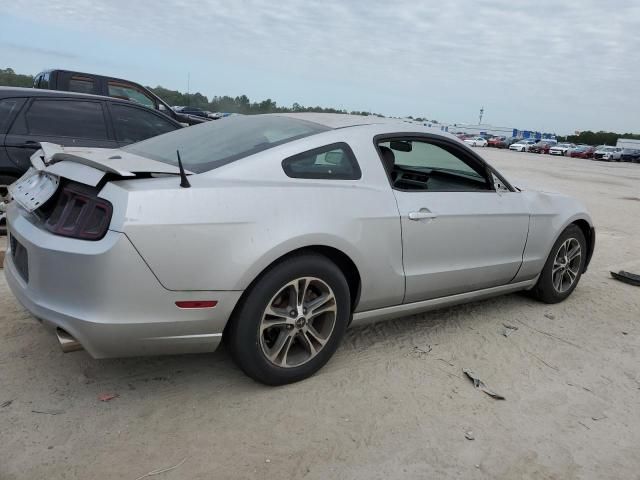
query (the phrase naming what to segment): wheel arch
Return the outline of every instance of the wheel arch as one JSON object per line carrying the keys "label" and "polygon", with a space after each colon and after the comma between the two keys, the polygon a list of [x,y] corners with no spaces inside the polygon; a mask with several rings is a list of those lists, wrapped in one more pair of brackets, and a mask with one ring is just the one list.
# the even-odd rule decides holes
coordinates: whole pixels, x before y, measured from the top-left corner
{"label": "wheel arch", "polygon": [[253,277],[245,289],[237,303],[231,316],[229,321],[225,327],[226,332],[233,319],[236,312],[248,296],[253,286],[258,281],[270,270],[283,261],[293,256],[302,255],[306,253],[321,255],[334,263],[342,272],[348,284],[351,302],[351,311],[354,311],[359,301],[361,288],[361,276],[360,271],[352,258],[341,249],[324,244],[310,244],[293,249],[275,258],[257,273]]}
{"label": "wheel arch", "polygon": [[588,266],[592,258],[595,247],[595,228],[585,219],[580,218],[573,221],[570,225],[575,225],[580,228],[585,237],[587,244],[587,254],[583,270],[583,273],[587,271]]}

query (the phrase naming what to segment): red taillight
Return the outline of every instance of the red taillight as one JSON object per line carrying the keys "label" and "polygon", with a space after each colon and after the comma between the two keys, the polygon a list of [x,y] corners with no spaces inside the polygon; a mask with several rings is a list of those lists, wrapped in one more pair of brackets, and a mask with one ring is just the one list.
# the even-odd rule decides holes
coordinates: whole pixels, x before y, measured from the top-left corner
{"label": "red taillight", "polygon": [[97,190],[77,184],[70,183],[64,186],[58,194],[55,206],[46,220],[44,225],[47,230],[57,235],[87,240],[98,240],[104,237],[108,229],[113,211],[111,203],[103,199],[97,197]]}
{"label": "red taillight", "polygon": [[176,301],[175,304],[178,308],[185,309],[195,309],[212,308],[217,305],[217,301],[192,300],[190,301]]}

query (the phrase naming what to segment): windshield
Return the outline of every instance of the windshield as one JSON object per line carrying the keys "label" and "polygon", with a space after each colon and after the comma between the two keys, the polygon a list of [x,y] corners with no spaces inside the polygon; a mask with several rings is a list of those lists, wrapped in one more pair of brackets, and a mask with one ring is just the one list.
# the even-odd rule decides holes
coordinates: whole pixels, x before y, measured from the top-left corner
{"label": "windshield", "polygon": [[329,128],[312,122],[275,115],[257,115],[253,116],[233,116],[181,129],[124,147],[123,150],[159,161],[177,166],[177,151],[179,150],[184,168],[196,173],[202,173],[239,159],[294,140],[329,130]]}

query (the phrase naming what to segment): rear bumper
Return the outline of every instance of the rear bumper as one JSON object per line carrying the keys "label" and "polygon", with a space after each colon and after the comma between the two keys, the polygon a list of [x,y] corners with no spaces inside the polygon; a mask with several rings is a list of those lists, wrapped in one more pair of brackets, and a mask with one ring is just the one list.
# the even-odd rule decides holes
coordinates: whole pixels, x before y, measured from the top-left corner
{"label": "rear bumper", "polygon": [[[13,203],[8,210],[8,231],[28,252],[28,282],[19,272],[10,249],[5,256],[5,276],[12,291],[21,304],[47,326],[62,328],[71,334],[95,358],[205,352],[215,350],[221,339],[223,330],[242,292],[238,291],[169,291],[161,285],[125,235],[110,230],[102,240],[94,242],[60,237],[38,228],[27,214]],[[213,309],[179,309],[174,303],[179,300],[214,300],[218,302]]]}

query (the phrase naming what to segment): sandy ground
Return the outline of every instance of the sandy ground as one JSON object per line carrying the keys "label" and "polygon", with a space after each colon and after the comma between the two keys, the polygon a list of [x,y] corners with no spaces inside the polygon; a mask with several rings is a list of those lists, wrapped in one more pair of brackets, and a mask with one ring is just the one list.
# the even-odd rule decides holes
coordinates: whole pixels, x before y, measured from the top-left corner
{"label": "sandy ground", "polygon": [[[332,361],[315,378],[290,386],[268,389],[244,377],[223,350],[209,355],[95,361],[83,352],[62,355],[53,337],[15,302],[0,274],[0,479],[136,479],[150,471],[181,465],[152,479],[293,478],[324,479],[442,478],[495,479],[639,479],[640,461],[640,289],[614,281],[607,272],[614,267],[640,271],[640,165],[602,163],[486,149],[485,156],[512,179],[577,196],[591,209],[598,231],[598,244],[590,270],[568,301],[550,307],[518,294],[352,330]],[[473,387],[461,372],[469,367],[507,400],[496,401]],[[519,327],[508,338],[502,335],[504,322]],[[97,396],[107,391],[120,397],[101,403]],[[464,438],[471,430],[474,440]]]}

